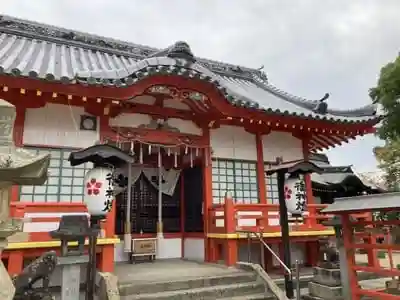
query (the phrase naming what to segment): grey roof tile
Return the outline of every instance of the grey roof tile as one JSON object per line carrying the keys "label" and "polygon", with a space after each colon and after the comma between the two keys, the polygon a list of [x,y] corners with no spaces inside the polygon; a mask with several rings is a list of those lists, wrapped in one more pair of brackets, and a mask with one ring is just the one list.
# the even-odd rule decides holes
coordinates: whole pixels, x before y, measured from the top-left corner
{"label": "grey roof tile", "polygon": [[[319,101],[313,101],[292,95],[280,90],[268,83],[265,74],[257,70],[193,57],[187,60],[182,57],[181,48],[174,52],[172,47],[162,50],[114,40],[27,21],[18,20],[8,17],[0,16],[0,72],[16,76],[24,76],[52,81],[72,82],[77,78],[80,83],[124,86],[133,84],[139,80],[156,73],[176,74],[189,77],[196,77],[213,83],[230,102],[234,105],[252,109],[258,109],[272,114],[293,115],[304,118],[310,118],[326,120],[332,122],[365,122],[379,119],[375,114],[375,107],[371,105],[360,109],[343,111],[328,109],[327,114],[320,114],[314,111]],[[181,46],[187,47],[190,52],[188,45],[183,42],[179,42]],[[179,56],[171,57],[172,53]]]}
{"label": "grey roof tile", "polygon": [[378,210],[393,209],[400,208],[400,192],[394,193],[387,193],[367,195],[351,197],[341,198],[337,198],[333,204],[327,205],[329,206],[321,211],[325,213],[329,213],[354,212],[360,212],[371,209],[372,210]]}

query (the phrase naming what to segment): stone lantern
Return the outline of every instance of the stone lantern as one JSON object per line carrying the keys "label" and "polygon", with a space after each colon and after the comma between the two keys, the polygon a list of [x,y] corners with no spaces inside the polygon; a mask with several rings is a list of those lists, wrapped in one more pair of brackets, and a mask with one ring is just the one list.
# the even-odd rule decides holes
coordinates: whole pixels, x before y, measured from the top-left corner
{"label": "stone lantern", "polygon": [[[43,185],[47,179],[47,172],[50,160],[50,155],[37,155],[23,149],[15,146],[13,140],[13,131],[16,114],[16,109],[12,104],[0,99],[0,256],[2,251],[7,245],[7,238],[22,229],[22,220],[10,218],[9,214],[11,190],[12,185]],[[1,260],[0,261],[0,299],[10,300],[14,298],[15,288]]]}

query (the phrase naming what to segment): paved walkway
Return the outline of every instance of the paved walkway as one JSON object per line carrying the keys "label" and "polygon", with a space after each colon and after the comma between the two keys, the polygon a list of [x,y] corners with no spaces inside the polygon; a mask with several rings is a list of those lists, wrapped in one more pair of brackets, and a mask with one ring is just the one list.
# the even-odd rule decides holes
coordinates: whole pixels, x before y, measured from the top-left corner
{"label": "paved walkway", "polygon": [[[365,289],[384,289],[386,281],[391,280],[391,277],[384,277],[378,279],[364,280],[359,282],[362,288]],[[359,264],[364,264],[368,262],[367,255],[365,254],[356,254],[356,262]],[[382,268],[390,268],[390,262],[388,256],[387,254],[385,258],[381,258],[379,259],[379,263]],[[393,265],[395,269],[398,264],[400,264],[400,254],[399,252],[395,252],[394,254],[393,252]]]}
{"label": "paved walkway", "polygon": [[136,282],[140,283],[155,282],[163,282],[182,279],[205,277],[209,277],[227,275],[244,271],[233,268],[227,268],[226,266],[214,264],[206,264],[176,259],[170,259],[168,260],[158,260],[153,263],[149,262],[135,264],[123,263],[116,265],[114,274],[118,276],[120,282]]}

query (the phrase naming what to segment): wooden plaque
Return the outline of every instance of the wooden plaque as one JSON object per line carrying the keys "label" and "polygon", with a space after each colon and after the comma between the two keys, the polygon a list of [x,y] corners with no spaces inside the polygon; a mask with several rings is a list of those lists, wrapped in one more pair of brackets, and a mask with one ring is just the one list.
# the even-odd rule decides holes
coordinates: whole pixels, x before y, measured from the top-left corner
{"label": "wooden plaque", "polygon": [[156,252],[156,240],[154,239],[133,239],[133,251],[134,255],[154,255]]}

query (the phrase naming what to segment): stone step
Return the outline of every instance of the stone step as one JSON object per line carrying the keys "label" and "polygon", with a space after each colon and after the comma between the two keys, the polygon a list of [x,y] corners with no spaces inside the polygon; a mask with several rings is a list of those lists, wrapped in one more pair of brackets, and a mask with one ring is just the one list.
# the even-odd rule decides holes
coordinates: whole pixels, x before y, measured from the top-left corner
{"label": "stone step", "polygon": [[221,276],[205,277],[194,278],[182,280],[174,281],[163,282],[139,283],[138,282],[120,283],[119,286],[120,295],[122,296],[142,294],[151,293],[155,293],[171,291],[183,290],[206,287],[221,285],[226,285],[238,283],[247,283],[256,281],[256,276],[252,273],[236,273]]}
{"label": "stone step", "polygon": [[143,294],[124,296],[121,297],[122,300],[190,300],[194,299],[213,300],[223,298],[227,298],[232,299],[233,297],[260,294],[264,293],[265,288],[263,284],[254,282],[247,282],[245,283],[237,283],[225,285],[210,286],[199,288],[185,289],[163,292]]}
{"label": "stone step", "polygon": [[265,293],[262,293],[258,294],[254,294],[241,296],[224,298],[219,298],[216,300],[275,300],[277,299],[274,295]]}
{"label": "stone step", "polygon": [[[300,289],[308,288],[308,283],[312,281],[313,277],[312,275],[305,275],[300,277]],[[280,289],[284,290],[284,279],[282,275],[282,278],[276,279],[274,279],[274,281],[278,286]],[[293,279],[293,287],[296,288],[297,284],[297,280],[295,279]]]}

